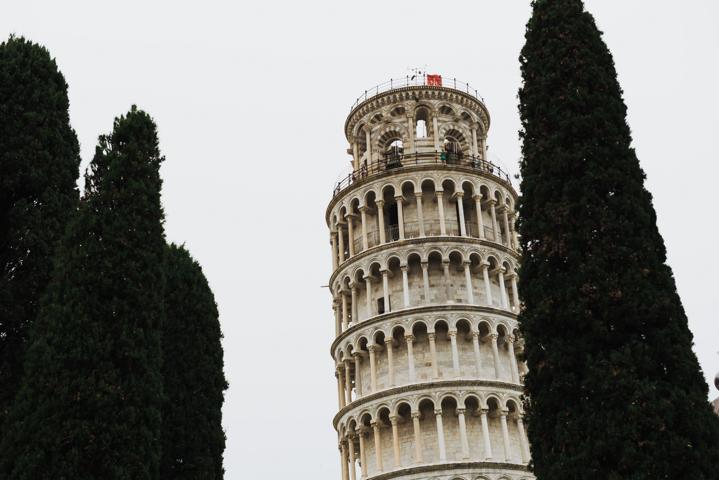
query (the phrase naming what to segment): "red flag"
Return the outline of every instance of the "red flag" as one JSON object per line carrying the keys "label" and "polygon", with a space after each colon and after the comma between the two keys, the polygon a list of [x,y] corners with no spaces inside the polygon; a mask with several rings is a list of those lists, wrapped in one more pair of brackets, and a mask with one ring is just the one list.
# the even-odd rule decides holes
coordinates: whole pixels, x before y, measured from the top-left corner
{"label": "red flag", "polygon": [[427,85],[430,86],[442,86],[442,76],[437,74],[428,74],[427,77]]}

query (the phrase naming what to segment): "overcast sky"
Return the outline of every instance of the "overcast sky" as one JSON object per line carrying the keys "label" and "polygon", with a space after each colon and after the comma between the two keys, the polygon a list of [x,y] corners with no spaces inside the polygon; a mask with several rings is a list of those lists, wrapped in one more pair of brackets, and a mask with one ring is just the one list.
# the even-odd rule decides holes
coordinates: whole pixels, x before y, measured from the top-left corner
{"label": "overcast sky", "polygon": [[[489,138],[491,157],[516,173],[520,149],[516,92],[520,84],[518,57],[530,11],[529,0],[465,1],[246,1],[242,2],[68,1],[3,1],[0,28],[3,39],[13,32],[45,45],[56,59],[70,86],[71,120],[81,142],[84,169],[91,157],[98,135],[110,131],[113,119],[135,103],[156,118],[166,162],[162,168],[167,237],[173,242],[185,242],[204,268],[218,301],[224,333],[225,365],[230,384],[223,416],[228,439],[225,461],[228,478],[339,478],[339,462],[331,419],[337,409],[336,386],[329,349],[334,329],[327,283],[331,266],[324,214],[335,181],[348,164],[342,126],[353,100],[371,85],[408,74],[407,67],[420,67],[474,84],[485,98],[493,120]],[[719,3],[715,0],[587,0],[613,53],[626,98],[635,143],[658,214],[659,223],[695,339],[697,353],[708,380],[719,370],[719,297],[716,286],[719,257],[712,248],[719,234],[716,220],[719,57]]]}

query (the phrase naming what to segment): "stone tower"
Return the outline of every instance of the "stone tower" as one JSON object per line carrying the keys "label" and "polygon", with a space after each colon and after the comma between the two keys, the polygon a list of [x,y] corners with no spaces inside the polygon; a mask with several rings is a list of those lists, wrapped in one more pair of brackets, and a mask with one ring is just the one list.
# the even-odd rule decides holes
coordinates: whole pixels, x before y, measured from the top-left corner
{"label": "stone tower", "polygon": [[432,75],[390,81],[367,92],[354,104],[344,125],[352,162],[352,173],[337,185],[325,214],[330,231],[333,270],[330,286],[334,301],[336,335],[330,350],[336,366],[339,410],[333,420],[337,432],[343,479],[523,480],[533,478],[527,468],[529,449],[522,417],[521,382],[525,367],[516,360],[523,344],[517,333],[517,238],[513,228],[517,195],[507,174],[487,160],[485,147],[490,117],[482,99],[466,84]]}

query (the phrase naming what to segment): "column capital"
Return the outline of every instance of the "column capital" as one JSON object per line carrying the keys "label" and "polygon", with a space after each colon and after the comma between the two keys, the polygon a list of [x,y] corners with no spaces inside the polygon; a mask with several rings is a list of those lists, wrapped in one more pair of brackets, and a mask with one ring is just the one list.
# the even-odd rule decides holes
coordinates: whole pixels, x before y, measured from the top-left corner
{"label": "column capital", "polygon": [[367,426],[363,425],[359,425],[356,429],[356,431],[359,436],[363,436],[369,432],[369,428]]}
{"label": "column capital", "polygon": [[382,346],[372,343],[374,344],[369,344],[367,347],[369,352],[374,352],[381,351]]}
{"label": "column capital", "polygon": [[501,409],[499,412],[500,416],[503,417],[507,417],[509,415],[509,411],[505,409]]}
{"label": "column capital", "polygon": [[361,213],[369,211],[370,209],[369,207],[365,205],[362,205],[358,207],[358,211]]}
{"label": "column capital", "polygon": [[426,261],[421,261],[420,264],[422,269],[427,269],[429,264],[428,260]]}
{"label": "column capital", "polygon": [[414,341],[415,340],[415,336],[412,334],[406,334],[405,336],[405,340],[409,343]]}
{"label": "column capital", "polygon": [[492,340],[496,342],[496,341],[499,337],[500,336],[496,333],[491,333],[489,336]]}
{"label": "column capital", "polygon": [[434,410],[435,416],[441,416],[442,414],[442,409],[440,408]]}
{"label": "column capital", "polygon": [[422,198],[423,196],[423,192],[421,190],[418,192],[414,192],[415,197],[418,198]]}
{"label": "column capital", "polygon": [[400,270],[403,272],[408,272],[409,268],[409,266],[407,265],[400,265]]}
{"label": "column capital", "polygon": [[480,332],[477,330],[472,330],[471,333],[472,337],[479,338],[480,336]]}
{"label": "column capital", "polygon": [[390,415],[389,418],[391,425],[396,425],[398,421],[398,416],[396,415]]}
{"label": "column capital", "polygon": [[374,420],[370,422],[370,426],[374,429],[379,428],[381,428],[381,425],[376,421]]}
{"label": "column capital", "polygon": [[421,414],[419,411],[416,411],[411,413],[411,418],[413,419],[417,418],[418,420]]}
{"label": "column capital", "polygon": [[509,344],[511,344],[515,343],[517,339],[516,338],[515,336],[510,334],[506,338]]}
{"label": "column capital", "polygon": [[432,340],[436,339],[436,334],[433,330],[432,332],[428,332],[428,338]]}
{"label": "column capital", "polygon": [[400,194],[401,195],[398,195],[394,196],[395,201],[399,203],[404,203],[404,196]]}
{"label": "column capital", "polygon": [[464,415],[466,411],[466,408],[465,408],[460,407],[456,408],[456,413],[459,417],[459,415]]}
{"label": "column capital", "polygon": [[479,201],[481,202],[483,197],[481,193],[475,193],[472,197],[475,201]]}
{"label": "column capital", "polygon": [[491,198],[486,202],[491,206],[496,206],[498,203],[496,199],[492,198]]}
{"label": "column capital", "polygon": [[456,338],[458,332],[456,331],[458,330],[452,330],[448,331],[448,336],[451,338]]}
{"label": "column capital", "polygon": [[444,190],[435,190],[435,195],[438,197],[442,197],[444,192],[442,191]]}
{"label": "column capital", "polygon": [[361,351],[356,351],[352,352],[352,357],[356,360],[361,361],[363,354],[363,352]]}
{"label": "column capital", "polygon": [[454,196],[459,198],[463,198],[464,194],[464,192],[463,191],[459,191],[454,193]]}
{"label": "column capital", "polygon": [[384,200],[382,199],[376,199],[375,202],[377,206],[382,207],[384,204]]}

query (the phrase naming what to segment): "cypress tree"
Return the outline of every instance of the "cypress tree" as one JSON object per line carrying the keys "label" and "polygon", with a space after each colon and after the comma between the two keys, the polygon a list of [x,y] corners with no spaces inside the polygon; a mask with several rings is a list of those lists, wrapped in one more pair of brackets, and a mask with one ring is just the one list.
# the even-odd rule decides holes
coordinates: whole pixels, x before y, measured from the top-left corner
{"label": "cypress tree", "polygon": [[163,325],[163,380],[165,399],[162,415],[162,443],[161,478],[179,480],[218,480],[223,478],[223,468],[222,457],[225,446],[225,436],[221,425],[222,415],[223,393],[227,386],[223,371],[223,352],[221,342],[222,338],[215,299],[200,266],[183,246],[169,245],[167,252],[165,267],[166,279],[166,319]]}
{"label": "cypress tree", "polygon": [[67,85],[55,62],[45,48],[21,38],[11,37],[0,46],[0,438],[3,431],[2,425],[21,378],[23,353],[26,344],[28,328],[37,316],[40,297],[49,280],[53,249],[63,231],[69,215],[77,205],[78,195],[76,184],[80,160],[78,140],[69,123]]}
{"label": "cypress tree", "polygon": [[158,478],[160,452],[161,368],[160,338],[163,313],[164,259],[163,213],[160,201],[160,155],[155,124],[147,114],[133,107],[129,114],[115,119],[113,133],[101,137],[86,180],[85,195],[59,246],[52,276],[33,329],[26,357],[24,378],[8,419],[8,431],[0,447],[0,478],[15,480],[73,479],[142,480]]}
{"label": "cypress tree", "polygon": [[626,110],[612,57],[591,17],[580,0],[535,0],[520,60],[524,83],[520,91],[523,148],[520,219],[523,253],[520,288],[524,307],[519,319],[526,344],[529,439],[532,445],[533,467],[538,480],[587,479],[716,479],[719,463],[719,423],[709,407],[707,386],[692,348],[692,338],[657,224],[651,196],[644,186],[645,175],[640,167],[626,120]]}

